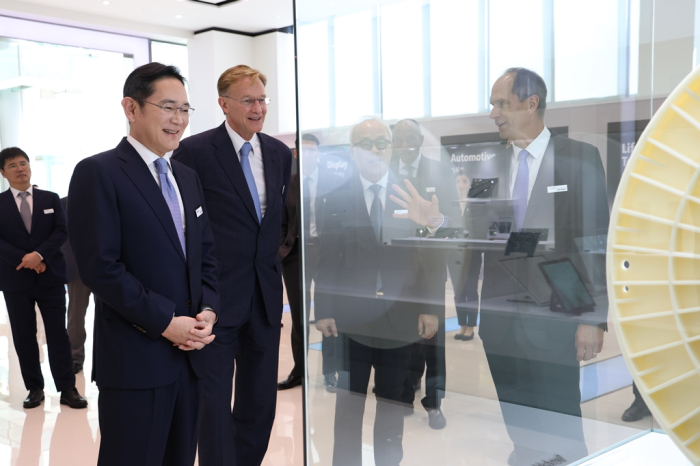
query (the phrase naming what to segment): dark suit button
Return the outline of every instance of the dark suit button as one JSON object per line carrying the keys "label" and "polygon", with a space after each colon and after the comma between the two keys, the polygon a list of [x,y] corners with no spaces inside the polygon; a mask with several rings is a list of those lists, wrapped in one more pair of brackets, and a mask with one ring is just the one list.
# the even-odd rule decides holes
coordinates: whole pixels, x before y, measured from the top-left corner
{"label": "dark suit button", "polygon": [[191,307],[191,301],[189,300],[187,301],[186,301],[185,305],[189,307],[190,305]]}
{"label": "dark suit button", "polygon": [[263,235],[261,235],[260,234],[259,239],[262,239],[263,237]]}

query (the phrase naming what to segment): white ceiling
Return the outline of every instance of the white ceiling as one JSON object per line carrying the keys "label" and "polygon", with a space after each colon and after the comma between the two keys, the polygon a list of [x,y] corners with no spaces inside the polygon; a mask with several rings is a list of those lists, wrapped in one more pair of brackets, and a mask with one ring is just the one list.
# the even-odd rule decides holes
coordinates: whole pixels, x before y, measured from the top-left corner
{"label": "white ceiling", "polygon": [[153,38],[178,40],[191,37],[194,31],[215,27],[253,33],[290,26],[293,22],[293,7],[292,0],[240,0],[219,7],[188,0],[109,0],[109,5],[102,4],[104,0],[0,0],[0,15],[37,19],[59,23],[120,32],[128,32]]}

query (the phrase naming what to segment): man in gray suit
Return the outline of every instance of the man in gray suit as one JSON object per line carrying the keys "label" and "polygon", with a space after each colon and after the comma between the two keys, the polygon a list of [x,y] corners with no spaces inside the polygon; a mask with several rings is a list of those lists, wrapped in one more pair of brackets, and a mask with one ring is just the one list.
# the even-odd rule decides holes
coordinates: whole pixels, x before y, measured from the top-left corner
{"label": "man in gray suit", "polygon": [[[85,355],[85,350],[84,345],[86,340],[85,317],[92,291],[84,285],[79,275],[77,265],[69,241],[66,241],[61,248],[65,258],[66,264],[68,284],[68,297],[67,330],[71,345],[72,360],[73,360],[72,368],[74,375],[83,370]],[[61,201],[67,216],[67,205],[68,197],[63,197]]]}

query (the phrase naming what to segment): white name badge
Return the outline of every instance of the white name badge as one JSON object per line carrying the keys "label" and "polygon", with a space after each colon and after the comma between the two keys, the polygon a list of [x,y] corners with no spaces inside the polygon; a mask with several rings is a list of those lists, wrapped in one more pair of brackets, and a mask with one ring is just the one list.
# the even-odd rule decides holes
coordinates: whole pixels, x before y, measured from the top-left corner
{"label": "white name badge", "polygon": [[54,213],[54,209],[45,209],[44,212],[44,214],[52,214]]}
{"label": "white name badge", "polygon": [[196,209],[196,216],[199,217],[203,214],[203,210],[201,206]]}
{"label": "white name badge", "polygon": [[549,186],[547,189],[548,193],[553,193],[564,192],[568,191],[568,185],[560,185],[556,186]]}
{"label": "white name badge", "polygon": [[408,210],[394,210],[394,214],[397,215],[404,214],[408,214]]}
{"label": "white name badge", "polygon": [[430,192],[435,192],[435,187],[426,187],[426,192],[432,193]]}

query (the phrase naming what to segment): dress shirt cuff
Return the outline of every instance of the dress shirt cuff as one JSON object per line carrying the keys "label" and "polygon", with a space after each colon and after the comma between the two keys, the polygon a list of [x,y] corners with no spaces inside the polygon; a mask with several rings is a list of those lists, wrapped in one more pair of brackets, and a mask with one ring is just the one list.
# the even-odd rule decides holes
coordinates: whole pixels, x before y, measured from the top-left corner
{"label": "dress shirt cuff", "polygon": [[213,325],[217,323],[218,321],[218,314],[211,306],[207,305],[202,305],[200,312],[202,312],[208,310],[214,313],[216,317],[216,319]]}
{"label": "dress shirt cuff", "polygon": [[446,216],[442,215],[442,219],[440,223],[437,227],[433,228],[427,225],[426,226],[429,232],[434,235],[438,230],[445,222],[445,217]]}
{"label": "dress shirt cuff", "polygon": [[40,258],[42,262],[44,261],[44,257],[39,253],[36,251],[33,252],[36,253]]}

